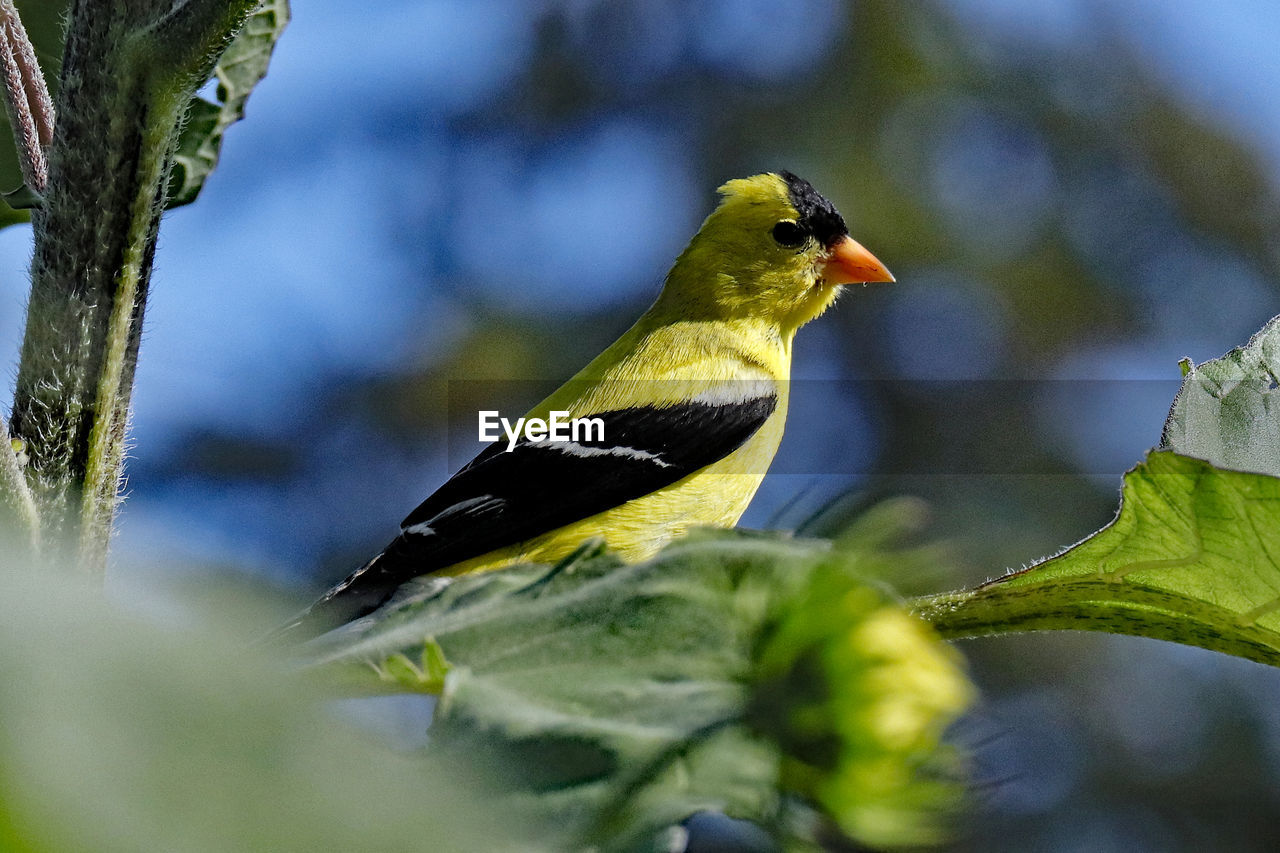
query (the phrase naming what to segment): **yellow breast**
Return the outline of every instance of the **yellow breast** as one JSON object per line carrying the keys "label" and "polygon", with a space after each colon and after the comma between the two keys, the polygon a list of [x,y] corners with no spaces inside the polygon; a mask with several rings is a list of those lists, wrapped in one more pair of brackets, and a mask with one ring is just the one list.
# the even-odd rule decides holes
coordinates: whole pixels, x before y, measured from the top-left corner
{"label": "yellow breast", "polygon": [[[696,332],[667,325],[650,330],[634,327],[611,348],[529,413],[529,417],[545,417],[552,409],[580,416],[637,406],[723,398],[747,399],[769,389],[777,396],[777,405],[766,423],[734,453],[666,487],[545,534],[451,566],[440,574],[455,575],[490,570],[520,562],[554,562],[568,555],[586,538],[601,537],[626,561],[646,559],[671,540],[698,526],[732,527],[744,513],[760,485],[781,441],[787,413],[790,342],[772,334],[746,334],[723,323]],[[614,347],[630,353],[624,359],[609,358]]]}

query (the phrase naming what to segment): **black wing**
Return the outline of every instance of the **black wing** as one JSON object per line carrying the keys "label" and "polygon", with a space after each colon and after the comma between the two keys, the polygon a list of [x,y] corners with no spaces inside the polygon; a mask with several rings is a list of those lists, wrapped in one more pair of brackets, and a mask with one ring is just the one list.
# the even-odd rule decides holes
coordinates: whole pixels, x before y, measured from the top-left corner
{"label": "black wing", "polygon": [[665,407],[635,407],[592,415],[603,422],[603,436],[574,443],[520,440],[510,452],[502,440],[488,447],[404,519],[401,533],[383,552],[332,589],[307,612],[302,621],[321,621],[330,627],[359,617],[381,606],[406,581],[591,516],[664,487],[734,452],[764,424],[777,406],[777,397],[770,393],[742,401],[722,403],[687,402]]}

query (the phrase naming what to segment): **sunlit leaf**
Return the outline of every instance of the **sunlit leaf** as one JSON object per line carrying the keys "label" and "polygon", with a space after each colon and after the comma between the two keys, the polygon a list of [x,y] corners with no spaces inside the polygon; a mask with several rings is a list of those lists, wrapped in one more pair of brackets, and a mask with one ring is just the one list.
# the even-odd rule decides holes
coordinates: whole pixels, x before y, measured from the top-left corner
{"label": "sunlit leaf", "polygon": [[1213,468],[1208,462],[1167,452],[1155,452],[1126,476],[1120,513],[1109,526],[1062,554],[969,591],[925,597],[916,601],[917,612],[948,638],[1034,630],[1063,629],[1103,631],[1163,639],[1206,648],[1280,666],[1280,478]]}
{"label": "sunlit leaf", "polygon": [[1125,475],[1120,512],[1108,526],[1061,554],[968,591],[924,597],[916,601],[916,611],[948,638],[1033,630],[1072,629],[1131,634],[1198,646],[1280,666],[1280,477],[1280,431],[1280,394],[1275,390],[1280,366],[1280,318],[1275,318],[1243,346],[1205,364],[1184,367],[1185,377],[1165,425],[1162,448]]}

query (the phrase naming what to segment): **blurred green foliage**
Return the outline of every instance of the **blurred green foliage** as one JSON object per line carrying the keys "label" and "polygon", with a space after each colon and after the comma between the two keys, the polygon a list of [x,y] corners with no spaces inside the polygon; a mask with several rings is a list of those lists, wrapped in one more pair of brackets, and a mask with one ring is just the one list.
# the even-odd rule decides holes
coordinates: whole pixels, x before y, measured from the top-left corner
{"label": "blurred green foliage", "polygon": [[[972,701],[972,690],[958,670],[959,655],[937,643],[937,637],[897,608],[886,604],[883,592],[869,586],[851,586],[846,572],[827,565],[818,568],[763,641],[755,668],[757,685],[751,715],[753,724],[776,739],[784,751],[780,773],[784,788],[812,799],[851,838],[873,848],[937,844],[950,839],[958,803],[956,781],[964,777],[961,761],[940,739],[946,727]],[[883,556],[854,548],[853,566]],[[890,558],[896,570],[908,561]]]}
{"label": "blurred green foliage", "polygon": [[520,849],[538,849],[508,815],[491,811],[468,784],[469,768],[401,754],[337,717],[319,693],[266,655],[246,648],[244,625],[255,608],[239,597],[186,595],[179,627],[163,627],[104,603],[101,592],[54,577],[30,577],[10,565],[1,570],[6,593],[0,603],[0,806],[0,849],[22,851],[422,850],[496,850],[520,841]]}
{"label": "blurred green foliage", "polygon": [[[920,560],[928,552],[890,544],[897,528],[891,513],[884,513],[834,550],[829,543],[723,533],[674,544],[648,563],[625,566],[589,547],[555,567],[528,566],[424,585],[391,611],[321,638],[306,651],[313,669],[352,688],[439,692],[429,750],[486,768],[496,806],[540,823],[538,836],[555,849],[663,850],[668,829],[699,810],[713,810],[756,821],[793,848],[843,836],[879,848],[939,842],[960,803],[962,772],[942,734],[972,699],[957,656],[871,582]],[[796,810],[819,814],[817,821],[796,819]]]}

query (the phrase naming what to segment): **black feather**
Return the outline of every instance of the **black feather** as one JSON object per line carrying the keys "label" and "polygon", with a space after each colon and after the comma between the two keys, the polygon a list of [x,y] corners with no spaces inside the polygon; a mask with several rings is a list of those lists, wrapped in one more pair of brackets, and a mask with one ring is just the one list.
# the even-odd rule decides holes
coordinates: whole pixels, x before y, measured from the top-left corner
{"label": "black feather", "polygon": [[787,185],[789,198],[799,217],[798,224],[810,233],[825,247],[829,248],[841,238],[849,234],[847,226],[841,215],[832,203],[823,196],[807,181],[788,171],[783,171],[778,174]]}
{"label": "black feather", "polygon": [[313,633],[363,616],[385,603],[400,585],[412,579],[486,553],[524,541],[661,489],[729,455],[748,440],[765,422],[777,407],[777,397],[769,394],[733,403],[687,402],[665,407],[636,407],[590,415],[604,422],[603,437],[570,445],[520,440],[509,453],[502,441],[489,446],[404,519],[401,534],[379,555],[332,589],[288,628]]}

